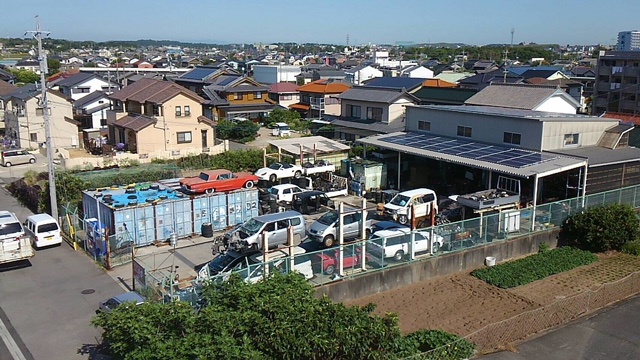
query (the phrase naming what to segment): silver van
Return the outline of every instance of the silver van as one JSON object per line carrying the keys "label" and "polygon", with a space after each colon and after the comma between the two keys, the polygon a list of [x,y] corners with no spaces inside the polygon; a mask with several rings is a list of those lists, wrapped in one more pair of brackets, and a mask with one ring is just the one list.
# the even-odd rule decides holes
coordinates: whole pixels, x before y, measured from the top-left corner
{"label": "silver van", "polygon": [[287,243],[287,230],[289,226],[293,227],[293,233],[294,239],[303,240],[306,235],[306,227],[304,218],[298,211],[286,211],[284,212],[264,215],[252,218],[235,228],[231,231],[224,235],[225,242],[229,244],[239,243],[250,248],[262,249],[262,233],[267,232],[269,249],[279,245]]}
{"label": "silver van", "polygon": [[36,158],[34,155],[23,149],[10,149],[8,150],[2,150],[0,153],[0,162],[3,166],[7,167],[11,167],[13,165],[23,164],[30,163],[32,164],[36,162]]}
{"label": "silver van", "polygon": [[[310,239],[322,243],[326,247],[330,247],[334,245],[337,240],[339,216],[339,210],[333,210],[326,213],[313,223],[310,227],[307,233]],[[343,218],[343,238],[346,240],[355,239],[360,237],[361,224],[362,218],[361,210],[348,208],[345,208]],[[368,238],[372,231],[372,220],[368,219],[365,222],[365,238]]]}

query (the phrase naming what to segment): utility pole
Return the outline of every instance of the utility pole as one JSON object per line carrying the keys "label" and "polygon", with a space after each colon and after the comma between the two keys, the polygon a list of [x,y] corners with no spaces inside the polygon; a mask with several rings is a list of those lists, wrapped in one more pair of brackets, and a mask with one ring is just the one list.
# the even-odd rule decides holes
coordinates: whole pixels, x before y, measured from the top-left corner
{"label": "utility pole", "polygon": [[40,30],[39,16],[36,16],[36,31],[27,31],[38,41],[38,56],[40,71],[41,99],[41,104],[43,111],[48,166],[48,175],[50,196],[51,214],[54,219],[58,220],[58,212],[56,188],[53,158],[53,154],[48,103],[45,75],[48,71],[47,60],[46,55],[42,47],[42,36],[50,36],[50,32]]}

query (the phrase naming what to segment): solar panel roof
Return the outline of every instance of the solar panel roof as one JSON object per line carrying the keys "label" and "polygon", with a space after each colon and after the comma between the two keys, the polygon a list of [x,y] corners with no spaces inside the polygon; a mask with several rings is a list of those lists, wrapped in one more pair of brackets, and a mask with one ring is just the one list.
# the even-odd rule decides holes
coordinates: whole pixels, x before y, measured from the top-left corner
{"label": "solar panel roof", "polygon": [[217,71],[218,71],[218,69],[212,68],[196,68],[186,73],[185,73],[179,77],[180,79],[195,80],[202,80],[209,76]]}
{"label": "solar panel roof", "polygon": [[398,145],[402,145],[445,154],[458,156],[470,159],[488,162],[517,168],[521,168],[534,165],[562,157],[561,155],[537,152],[534,151],[492,144],[476,142],[472,140],[463,138],[455,138],[437,135],[422,133],[408,133],[400,135],[396,135],[379,139],[380,141]]}

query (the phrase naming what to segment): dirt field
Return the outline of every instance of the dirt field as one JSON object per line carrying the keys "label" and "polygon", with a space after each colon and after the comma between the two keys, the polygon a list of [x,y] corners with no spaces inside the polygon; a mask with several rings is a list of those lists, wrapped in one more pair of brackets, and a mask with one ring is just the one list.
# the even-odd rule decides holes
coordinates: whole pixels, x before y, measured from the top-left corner
{"label": "dirt field", "polygon": [[402,331],[408,333],[421,329],[440,329],[464,336],[487,325],[552,302],[557,299],[571,296],[587,289],[597,287],[603,283],[618,280],[635,271],[640,270],[640,258],[617,253],[600,255],[598,262],[516,288],[508,290],[503,290],[489,285],[468,274],[457,274],[426,281],[348,302],[349,305],[364,305],[371,302],[378,304],[375,313],[381,314],[393,312],[398,314]]}

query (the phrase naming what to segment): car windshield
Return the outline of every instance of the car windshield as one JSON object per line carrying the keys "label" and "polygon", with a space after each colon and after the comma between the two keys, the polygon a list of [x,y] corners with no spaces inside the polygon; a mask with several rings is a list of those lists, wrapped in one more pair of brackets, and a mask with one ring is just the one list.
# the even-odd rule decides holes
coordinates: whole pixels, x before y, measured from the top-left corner
{"label": "car windshield", "polygon": [[317,220],[320,223],[326,225],[331,225],[335,222],[337,221],[339,216],[337,212],[333,211],[331,211],[325,214]]}
{"label": "car windshield", "polygon": [[15,222],[13,223],[8,223],[1,225],[0,226],[0,236],[10,235],[11,234],[20,233],[23,231],[22,227],[19,222]]}
{"label": "car windshield", "polygon": [[279,130],[289,130],[289,126],[287,125],[278,125]]}
{"label": "car windshield", "polygon": [[243,224],[241,227],[242,230],[249,235],[253,235],[255,234],[263,227],[264,223],[260,221],[253,218]]}
{"label": "car windshield", "polygon": [[281,166],[281,164],[279,163],[274,163],[268,166],[270,167],[267,168],[274,170],[279,170]]}
{"label": "car windshield", "polygon": [[410,198],[406,196],[399,194],[397,194],[390,202],[390,204],[403,207],[403,206],[407,205],[410,200]]}
{"label": "car windshield", "polygon": [[209,268],[215,272],[219,272],[225,269],[235,258],[236,257],[229,255],[231,254],[224,254],[219,256],[212,260],[209,264]]}

